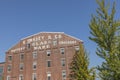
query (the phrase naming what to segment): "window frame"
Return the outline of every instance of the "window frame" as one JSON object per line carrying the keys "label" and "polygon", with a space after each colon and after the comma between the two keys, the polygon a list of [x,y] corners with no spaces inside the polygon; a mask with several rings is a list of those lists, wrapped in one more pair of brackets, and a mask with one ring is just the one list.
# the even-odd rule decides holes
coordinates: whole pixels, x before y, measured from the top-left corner
{"label": "window frame", "polygon": [[33,59],[37,59],[37,54],[38,56],[37,51],[33,51],[32,53],[33,55]]}
{"label": "window frame", "polygon": [[11,79],[10,75],[7,75],[7,80],[11,80]]}
{"label": "window frame", "polygon": [[51,56],[51,50],[47,50],[46,52],[48,57]]}
{"label": "window frame", "polygon": [[7,68],[7,72],[11,72],[12,68],[12,65],[10,64],[8,64]]}
{"label": "window frame", "polygon": [[61,54],[65,54],[65,48],[60,48],[60,52]]}
{"label": "window frame", "polygon": [[66,66],[65,59],[66,58],[61,58],[61,65],[62,67]]}
{"label": "window frame", "polygon": [[24,59],[24,53],[20,53],[20,61],[23,61]]}
{"label": "window frame", "polygon": [[66,78],[66,70],[62,70],[62,80],[65,80]]}
{"label": "window frame", "polygon": [[24,70],[24,63],[20,63],[19,66],[19,70],[22,71]]}
{"label": "window frame", "polygon": [[38,74],[34,73],[32,75],[32,80],[37,80],[37,75]]}
{"label": "window frame", "polygon": [[47,80],[51,80],[51,73],[49,72],[47,72]]}
{"label": "window frame", "polygon": [[51,67],[51,60],[47,60],[47,67]]}
{"label": "window frame", "polygon": [[10,61],[11,63],[12,59],[12,55],[8,55],[8,61]]}
{"label": "window frame", "polygon": [[33,62],[33,70],[36,70],[37,68],[37,62],[35,62],[37,61]]}
{"label": "window frame", "polygon": [[[20,74],[19,76],[19,80],[24,80],[23,74]],[[22,78],[21,79],[21,77],[22,77]]]}
{"label": "window frame", "polygon": [[27,49],[30,49],[31,48],[31,44],[29,43],[26,44]]}

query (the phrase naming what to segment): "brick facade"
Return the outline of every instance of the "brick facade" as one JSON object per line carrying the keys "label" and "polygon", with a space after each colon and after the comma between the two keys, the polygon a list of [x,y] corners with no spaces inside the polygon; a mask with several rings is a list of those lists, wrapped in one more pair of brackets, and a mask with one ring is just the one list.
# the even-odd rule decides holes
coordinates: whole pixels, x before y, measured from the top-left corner
{"label": "brick facade", "polygon": [[69,80],[68,76],[70,71],[69,69],[69,65],[73,56],[75,53],[76,49],[78,49],[80,43],[81,45],[82,41],[78,39],[61,32],[42,32],[31,36],[25,37],[27,38],[22,39],[15,45],[6,52],[6,61],[4,71],[4,80]]}

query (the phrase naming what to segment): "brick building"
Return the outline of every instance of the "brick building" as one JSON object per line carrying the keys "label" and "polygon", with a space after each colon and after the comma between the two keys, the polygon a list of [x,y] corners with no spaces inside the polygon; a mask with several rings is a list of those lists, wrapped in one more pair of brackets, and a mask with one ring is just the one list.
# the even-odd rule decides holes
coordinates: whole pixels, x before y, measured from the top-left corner
{"label": "brick building", "polygon": [[0,65],[0,80],[4,79],[3,78],[4,70],[4,66],[5,62],[1,62]]}
{"label": "brick building", "polygon": [[69,65],[73,56],[75,53],[75,51],[79,50],[79,44],[83,43],[82,42],[82,41],[76,38],[66,34],[62,32],[40,32],[40,33],[32,35],[22,39],[15,45],[9,49],[6,53],[6,61],[4,71],[4,80],[66,80],[70,79],[68,77],[70,71],[69,69]]}

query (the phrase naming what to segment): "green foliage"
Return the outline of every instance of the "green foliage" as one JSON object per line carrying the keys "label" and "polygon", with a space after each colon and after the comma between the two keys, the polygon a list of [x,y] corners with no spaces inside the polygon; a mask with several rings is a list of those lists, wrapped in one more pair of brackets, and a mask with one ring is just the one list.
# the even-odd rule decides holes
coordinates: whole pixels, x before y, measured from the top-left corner
{"label": "green foliage", "polygon": [[82,45],[80,45],[80,49],[79,52],[76,52],[70,65],[70,69],[71,71],[69,76],[70,78],[70,80],[95,80],[95,73],[94,68],[90,69],[88,69],[89,63],[88,55],[87,54]]}
{"label": "green foliage", "polygon": [[120,26],[120,22],[119,20],[115,20],[114,18],[115,14],[115,1],[113,4],[112,9],[113,10],[109,11],[110,6],[109,8],[109,3],[107,4],[105,4],[105,0],[97,0],[97,2],[99,6],[96,11],[97,13],[97,15],[92,15],[92,18],[89,26],[90,26],[91,31],[90,32],[92,36],[88,38],[93,41],[98,44],[96,45],[98,46],[97,49],[96,54],[100,57],[104,59],[104,61],[101,66],[99,66],[96,68],[100,71],[99,76],[101,79],[102,80],[119,80],[120,78],[120,36],[119,32]]}

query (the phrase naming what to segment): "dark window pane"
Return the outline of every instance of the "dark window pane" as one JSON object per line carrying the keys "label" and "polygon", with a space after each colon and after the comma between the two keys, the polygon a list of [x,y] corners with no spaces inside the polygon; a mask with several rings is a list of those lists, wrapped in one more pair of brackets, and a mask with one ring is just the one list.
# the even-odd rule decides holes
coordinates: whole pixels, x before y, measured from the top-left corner
{"label": "dark window pane", "polygon": [[11,61],[12,61],[12,56],[8,56],[8,60]]}
{"label": "dark window pane", "polygon": [[49,49],[47,52],[47,56],[50,56],[51,52]]}
{"label": "dark window pane", "polygon": [[62,48],[60,50],[61,54],[64,54],[65,50],[66,49]]}
{"label": "dark window pane", "polygon": [[30,49],[31,46],[29,42],[27,45],[27,49]]}
{"label": "dark window pane", "polygon": [[24,54],[20,54],[20,60],[24,60]]}
{"label": "dark window pane", "polygon": [[61,61],[61,65],[64,66],[65,66],[65,59],[62,59]]}
{"label": "dark window pane", "polygon": [[50,78],[52,77],[48,76],[48,80],[52,79]]}
{"label": "dark window pane", "polygon": [[8,65],[8,71],[11,71],[11,65]]}
{"label": "dark window pane", "polygon": [[23,70],[24,66],[22,62],[20,65],[20,70]]}
{"label": "dark window pane", "polygon": [[51,61],[47,61],[48,68],[49,67],[51,67]]}

